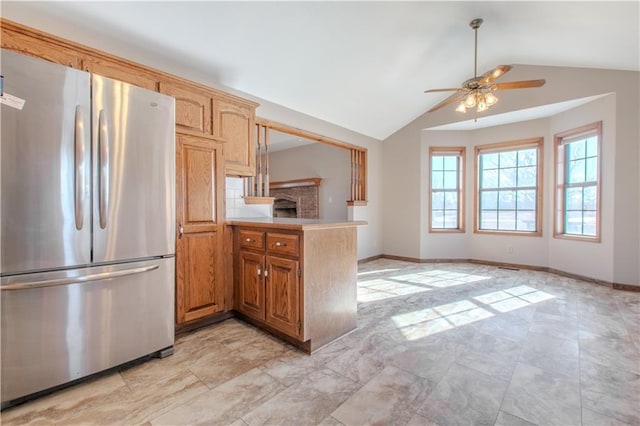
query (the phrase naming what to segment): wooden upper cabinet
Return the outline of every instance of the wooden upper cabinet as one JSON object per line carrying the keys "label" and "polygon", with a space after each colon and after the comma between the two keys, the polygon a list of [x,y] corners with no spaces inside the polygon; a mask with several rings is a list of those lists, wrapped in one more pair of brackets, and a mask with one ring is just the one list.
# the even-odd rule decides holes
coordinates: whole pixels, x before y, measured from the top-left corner
{"label": "wooden upper cabinet", "polygon": [[92,57],[82,59],[82,69],[96,74],[135,85],[149,90],[156,91],[157,87],[157,81],[152,75],[148,74],[141,70],[127,65],[97,58]]}
{"label": "wooden upper cabinet", "polygon": [[13,25],[8,25],[3,22],[1,34],[1,47],[11,50],[50,61],[56,63],[75,68],[80,68],[80,59],[77,51],[53,44],[45,40],[35,38],[31,35],[23,33]]}
{"label": "wooden upper cabinet", "polygon": [[174,97],[176,102],[176,123],[177,131],[183,130],[208,135],[212,135],[212,99],[209,92],[192,87],[172,82],[159,82],[159,89],[160,92]]}
{"label": "wooden upper cabinet", "polygon": [[214,128],[216,135],[226,140],[225,152],[226,175],[251,176],[255,175],[255,144],[254,140],[255,108],[253,105],[243,105],[239,102],[234,102],[224,99],[214,99]]}

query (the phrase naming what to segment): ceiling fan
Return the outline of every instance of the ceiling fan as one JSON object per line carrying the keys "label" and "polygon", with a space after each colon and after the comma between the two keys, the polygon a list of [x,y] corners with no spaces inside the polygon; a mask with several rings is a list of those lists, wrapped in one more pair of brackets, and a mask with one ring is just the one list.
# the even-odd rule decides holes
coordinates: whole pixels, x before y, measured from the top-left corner
{"label": "ceiling fan", "polygon": [[460,88],[429,89],[424,93],[445,92],[452,91],[456,92],[427,111],[432,112],[459,101],[456,111],[465,113],[467,109],[475,108],[477,112],[482,112],[486,110],[497,103],[498,99],[493,92],[500,90],[510,89],[533,88],[542,86],[546,83],[544,79],[497,83],[493,82],[512,69],[511,65],[500,65],[480,76],[477,75],[477,53],[478,29],[484,21],[478,18],[471,21],[469,25],[475,31],[474,66],[474,77],[465,81]]}

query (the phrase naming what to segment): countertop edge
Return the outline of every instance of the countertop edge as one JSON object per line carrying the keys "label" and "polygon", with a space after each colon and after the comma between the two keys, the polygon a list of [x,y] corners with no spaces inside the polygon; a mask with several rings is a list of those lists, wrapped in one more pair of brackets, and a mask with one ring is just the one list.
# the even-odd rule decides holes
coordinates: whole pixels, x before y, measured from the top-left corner
{"label": "countertop edge", "polygon": [[369,222],[358,220],[359,221],[329,222],[307,223],[284,222],[286,223],[256,219],[258,220],[246,219],[230,219],[225,224],[229,226],[243,226],[269,228],[277,229],[304,230],[326,229],[352,227],[367,225]]}

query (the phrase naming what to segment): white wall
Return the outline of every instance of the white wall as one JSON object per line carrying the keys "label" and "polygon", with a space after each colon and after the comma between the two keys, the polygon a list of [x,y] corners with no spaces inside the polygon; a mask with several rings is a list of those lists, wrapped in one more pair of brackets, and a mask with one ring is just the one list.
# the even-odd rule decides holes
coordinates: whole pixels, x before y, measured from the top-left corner
{"label": "white wall", "polygon": [[[415,258],[467,257],[551,267],[618,283],[636,285],[640,284],[640,230],[639,151],[640,129],[638,123],[640,108],[638,100],[640,76],[639,72],[516,65],[507,80],[545,78],[547,82],[542,88],[523,91],[500,91],[500,102],[489,111],[489,116],[592,96],[612,94],[552,118],[475,130],[469,138],[467,170],[473,171],[473,145],[536,136],[545,136],[545,163],[552,163],[553,149],[553,135],[559,128],[570,129],[572,123],[586,124],[599,120],[606,121],[603,143],[608,144],[605,159],[608,170],[605,176],[608,206],[603,210],[603,231],[609,235],[601,244],[580,243],[580,249],[565,251],[567,241],[550,241],[552,233],[551,212],[552,205],[551,174],[545,175],[545,208],[543,220],[544,234],[543,238],[472,235],[472,210],[467,209],[467,252],[462,247],[466,238],[459,235],[427,235],[428,146],[442,141],[453,144],[457,135],[437,136],[439,131],[425,130],[461,120],[451,107],[422,115],[386,139],[383,144],[385,182],[384,187],[383,225],[384,253]],[[472,192],[467,191],[467,207],[473,206]],[[473,188],[472,174],[468,174],[468,188]],[[508,247],[513,247],[513,253],[508,252]]]}
{"label": "white wall", "polygon": [[350,150],[321,143],[314,143],[305,146],[269,153],[269,169],[271,182],[283,181],[313,177],[319,177],[323,179],[319,188],[319,208],[320,218],[325,219],[343,221],[347,220],[347,201],[350,197],[350,182],[351,170]]}

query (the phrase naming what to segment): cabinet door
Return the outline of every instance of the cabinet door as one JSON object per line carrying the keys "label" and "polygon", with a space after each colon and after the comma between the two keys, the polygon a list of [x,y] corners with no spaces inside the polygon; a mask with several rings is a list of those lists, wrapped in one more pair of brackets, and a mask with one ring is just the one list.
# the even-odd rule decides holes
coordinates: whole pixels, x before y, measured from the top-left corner
{"label": "cabinet door", "polygon": [[179,131],[181,129],[191,132],[201,133],[207,135],[212,135],[212,121],[211,96],[206,91],[173,83],[159,82],[159,92],[175,97],[176,103],[176,125]]}
{"label": "cabinet door", "polygon": [[214,126],[216,130],[216,134],[226,140],[225,151],[225,162],[228,175],[232,175],[251,176],[255,175],[255,149],[253,137],[254,131],[255,113],[255,109],[223,100],[217,98],[214,102]]}
{"label": "cabinet door", "polygon": [[250,316],[263,321],[265,320],[265,292],[264,269],[264,255],[241,251],[238,255],[238,281],[236,297],[236,309]]}
{"label": "cabinet door", "polygon": [[300,332],[299,322],[300,320],[300,301],[298,267],[299,263],[293,260],[270,256],[267,256],[266,299],[266,322],[273,327],[287,334],[295,337],[299,336]]}
{"label": "cabinet door", "polygon": [[176,289],[176,322],[179,324],[197,319],[223,311],[225,307],[224,299],[225,295],[223,255],[224,221],[222,200],[224,180],[221,149],[215,142],[182,135],[177,136],[177,183],[176,198],[177,206]]}

